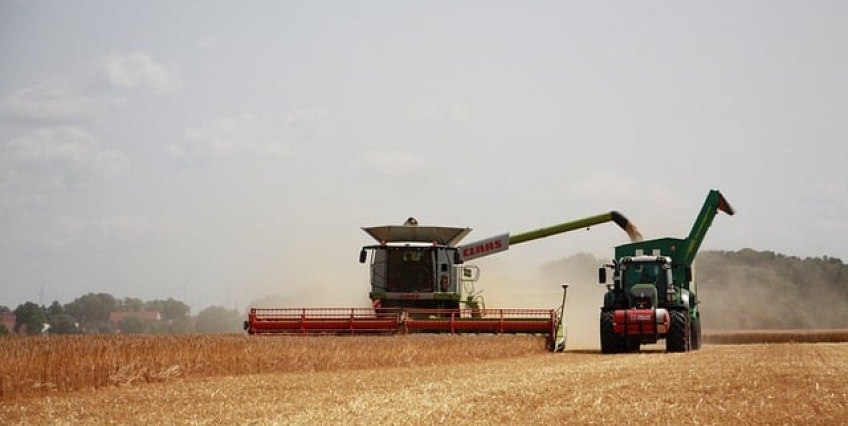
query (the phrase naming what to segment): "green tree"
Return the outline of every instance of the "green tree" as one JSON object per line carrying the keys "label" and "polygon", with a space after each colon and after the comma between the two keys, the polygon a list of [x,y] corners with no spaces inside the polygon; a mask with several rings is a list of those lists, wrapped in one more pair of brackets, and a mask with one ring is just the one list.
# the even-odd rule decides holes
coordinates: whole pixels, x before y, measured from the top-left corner
{"label": "green tree", "polygon": [[23,333],[27,335],[36,335],[41,334],[47,321],[47,317],[43,308],[32,302],[26,302],[15,309],[14,313],[16,317],[14,329],[16,333]]}
{"label": "green tree", "polygon": [[118,303],[116,299],[111,295],[106,293],[89,293],[76,299],[65,306],[65,312],[78,320],[82,328],[87,329],[99,329],[103,331],[111,313],[117,311]]}
{"label": "green tree", "polygon": [[168,320],[187,319],[190,311],[190,306],[189,306],[183,302],[170,298],[166,299],[168,300],[156,300],[145,302],[145,310],[159,312],[163,320]]}
{"label": "green tree", "polygon": [[64,309],[62,305],[57,301],[53,301],[51,305],[47,308],[46,312],[48,316],[48,318],[53,316],[56,315],[62,314],[64,313]]}
{"label": "green tree", "polygon": [[194,332],[194,327],[193,322],[191,318],[185,317],[187,318],[176,319],[171,321],[167,328],[162,331],[172,334],[186,334]]}
{"label": "green tree", "polygon": [[145,310],[145,305],[144,301],[138,298],[126,297],[120,303],[120,311],[127,312],[140,312]]}
{"label": "green tree", "polygon": [[79,332],[78,325],[74,318],[67,314],[61,313],[62,314],[50,315],[49,322],[50,326],[49,331],[50,334],[74,334]]}
{"label": "green tree", "polygon": [[118,324],[121,333],[128,334],[141,334],[145,332],[146,325],[144,320],[138,317],[134,316],[127,316],[120,320]]}
{"label": "green tree", "polygon": [[242,331],[242,325],[243,317],[237,310],[229,310],[220,306],[212,306],[202,310],[198,313],[195,327],[196,333],[234,333]]}

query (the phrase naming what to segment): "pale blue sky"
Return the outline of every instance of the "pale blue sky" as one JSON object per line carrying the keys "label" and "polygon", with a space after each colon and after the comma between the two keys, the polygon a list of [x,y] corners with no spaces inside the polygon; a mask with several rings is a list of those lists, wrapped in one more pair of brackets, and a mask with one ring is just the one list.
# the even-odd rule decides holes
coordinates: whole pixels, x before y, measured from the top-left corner
{"label": "pale blue sky", "polygon": [[[848,177],[844,144],[848,129],[848,3],[840,1],[602,2],[208,1],[0,1],[0,303],[13,307],[27,300],[66,303],[87,292],[107,292],[119,297],[178,298],[198,307],[214,304],[243,308],[248,301],[271,292],[308,294],[314,303],[335,305],[367,302],[367,269],[357,263],[359,246],[371,243],[360,227],[397,223],[413,215],[423,224],[472,227],[469,241],[504,232],[520,232],[616,209],[628,216],[647,237],[685,236],[709,189],[721,189],[739,214],[718,217],[703,247],[733,251],[745,247],[805,257],[826,255],[848,260]],[[493,273],[520,281],[533,279],[543,264],[583,251],[606,257],[626,236],[611,224],[527,244],[478,262]]]}

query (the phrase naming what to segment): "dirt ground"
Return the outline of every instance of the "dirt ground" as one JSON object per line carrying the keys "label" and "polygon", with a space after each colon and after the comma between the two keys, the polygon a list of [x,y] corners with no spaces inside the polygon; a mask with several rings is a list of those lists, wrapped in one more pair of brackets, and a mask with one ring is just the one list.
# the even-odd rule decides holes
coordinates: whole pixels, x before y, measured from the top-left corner
{"label": "dirt ground", "polygon": [[[62,393],[0,402],[0,425],[166,424],[185,425],[296,425],[449,424],[453,425],[506,424],[746,424],[848,424],[848,344],[843,343],[787,344],[706,345],[702,350],[684,354],[667,354],[660,351],[603,356],[595,351],[571,351],[563,354],[541,353],[486,360],[435,365],[308,372],[293,371],[270,374],[178,379],[165,382]],[[375,347],[375,356],[390,356],[391,347]]]}

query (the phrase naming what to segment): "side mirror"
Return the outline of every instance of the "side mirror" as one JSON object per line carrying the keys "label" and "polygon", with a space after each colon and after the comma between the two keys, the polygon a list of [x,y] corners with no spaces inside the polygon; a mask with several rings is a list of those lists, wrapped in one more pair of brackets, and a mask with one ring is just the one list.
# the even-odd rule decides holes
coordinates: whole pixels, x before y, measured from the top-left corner
{"label": "side mirror", "polygon": [[459,251],[454,251],[454,256],[453,263],[457,265],[462,264],[463,264],[463,260]]}
{"label": "side mirror", "polygon": [[691,282],[693,278],[693,271],[691,266],[687,266],[685,270],[685,279],[687,283]]}
{"label": "side mirror", "polygon": [[479,279],[479,275],[480,271],[478,267],[474,266],[468,267],[463,267],[461,271],[462,275],[461,279],[464,281],[476,281]]}
{"label": "side mirror", "polygon": [[606,268],[602,267],[598,269],[598,279],[600,284],[605,284],[607,283],[607,279]]}
{"label": "side mirror", "polygon": [[365,249],[360,250],[359,261],[361,263],[365,263],[367,259],[367,253]]}

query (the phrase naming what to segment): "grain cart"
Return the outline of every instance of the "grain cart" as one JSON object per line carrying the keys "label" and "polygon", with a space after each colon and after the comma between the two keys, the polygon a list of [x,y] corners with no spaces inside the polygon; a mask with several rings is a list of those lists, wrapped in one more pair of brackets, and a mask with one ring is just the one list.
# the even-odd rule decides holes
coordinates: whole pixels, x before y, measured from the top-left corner
{"label": "grain cart", "polygon": [[360,249],[359,263],[369,262],[372,308],[320,308],[250,309],[244,328],[251,334],[292,333],[298,334],[429,333],[453,333],[538,334],[545,335],[551,348],[562,347],[562,342],[554,342],[554,336],[562,336],[561,312],[551,309],[486,309],[479,291],[475,291],[474,284],[479,278],[479,267],[465,264],[466,260],[474,259],[508,250],[509,246],[611,221],[623,228],[634,239],[641,238],[635,226],[619,213],[614,211],[515,235],[507,233],[463,245],[458,243],[471,232],[471,228],[435,226],[421,226],[411,217],[402,225],[388,225],[363,228],[377,243]]}
{"label": "grain cart", "polygon": [[[706,233],[718,211],[733,215],[735,211],[719,191],[711,190],[687,238],[663,238],[643,241],[617,246],[614,260],[599,269],[599,282],[608,286],[600,316],[600,340],[602,353],[616,353],[639,350],[641,344],[655,343],[664,338],[667,352],[683,352],[699,349],[701,344],[701,322],[693,270],[693,263]],[[607,269],[612,270],[612,284],[607,283]]]}

